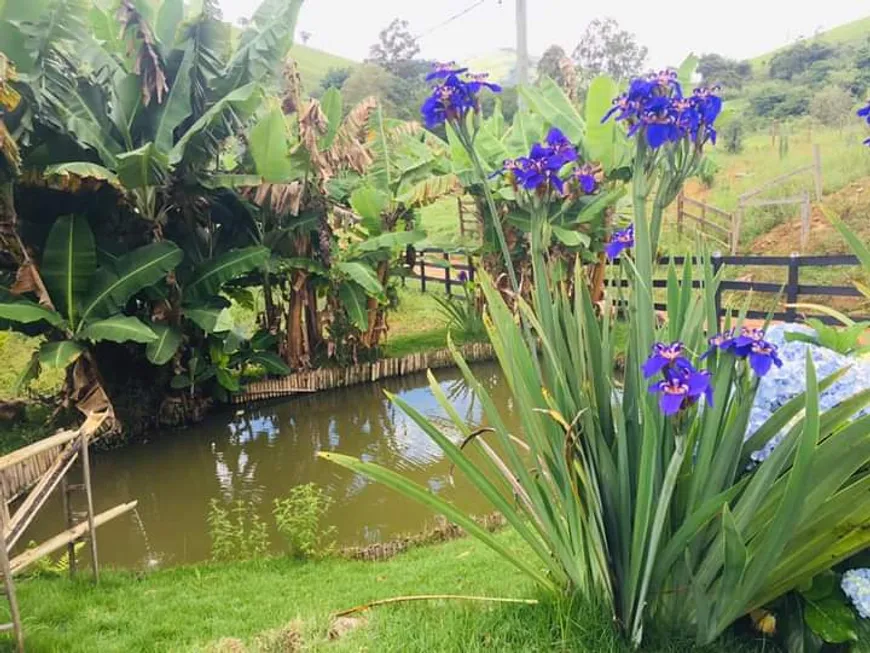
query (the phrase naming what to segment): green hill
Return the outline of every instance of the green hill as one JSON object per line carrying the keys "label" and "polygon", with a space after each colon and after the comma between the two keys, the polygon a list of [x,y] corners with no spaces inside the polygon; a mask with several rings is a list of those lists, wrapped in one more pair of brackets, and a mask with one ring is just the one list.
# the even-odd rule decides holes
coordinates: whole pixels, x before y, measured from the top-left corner
{"label": "green hill", "polygon": [[[840,45],[864,41],[870,34],[870,16],[868,16],[830,29],[808,38],[808,42],[818,41],[824,43]],[[754,71],[761,71],[767,67],[773,55],[789,46],[787,45],[750,59]]]}
{"label": "green hill", "polygon": [[295,59],[305,87],[310,92],[317,88],[320,82],[331,69],[338,68],[352,68],[358,65],[358,62],[336,55],[300,44],[295,44],[289,54]]}

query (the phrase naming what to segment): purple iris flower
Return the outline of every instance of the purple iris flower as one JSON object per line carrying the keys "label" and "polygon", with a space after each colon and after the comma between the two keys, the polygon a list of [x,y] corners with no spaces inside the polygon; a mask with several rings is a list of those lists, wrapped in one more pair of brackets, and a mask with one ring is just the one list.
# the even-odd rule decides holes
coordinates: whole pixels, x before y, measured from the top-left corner
{"label": "purple iris flower", "polygon": [[778,367],[782,367],[783,363],[778,354],[778,350],[776,346],[764,340],[762,340],[752,344],[748,357],[750,365],[757,376],[762,377],[766,375],[774,364]]}
{"label": "purple iris flower", "polygon": [[659,343],[654,343],[650,356],[644,364],[642,370],[645,378],[650,378],[668,368],[689,369],[693,369],[691,363],[684,355],[684,346],[682,342],[676,342],[669,344]]}
{"label": "purple iris flower", "polygon": [[731,348],[737,356],[742,357],[748,356],[754,344],[764,342],[765,333],[763,329],[742,327],[740,335],[733,338]]}
{"label": "purple iris flower", "polygon": [[584,194],[589,195],[594,193],[598,187],[598,175],[600,168],[587,163],[574,170],[574,177],[577,181],[580,189]]}
{"label": "purple iris flower", "polygon": [[708,404],[712,405],[713,401],[712,386],[709,371],[697,371],[690,367],[686,368],[666,368],[663,380],[654,383],[649,387],[650,392],[659,394],[659,406],[665,416],[672,416],[696,403],[700,397],[704,396]]}
{"label": "purple iris flower", "polygon": [[436,63],[433,67],[433,71],[426,76],[426,82],[438,79],[445,79],[453,75],[460,75],[468,71],[468,68],[459,67],[455,62],[448,62],[444,63]]}
{"label": "purple iris flower", "polygon": [[[868,105],[858,110],[857,115],[861,118],[865,119],[868,124],[870,124],[870,102]],[[864,140],[862,144],[870,146],[870,138],[869,138]]]}
{"label": "purple iris flower", "polygon": [[626,121],[629,125],[627,135],[630,137],[642,131],[650,147],[657,149],[669,143],[674,143],[686,138],[700,148],[708,141],[715,144],[716,134],[714,123],[722,110],[722,100],[717,94],[718,88],[698,88],[688,97],[684,97],[675,71],[668,70],[633,80],[627,92],[613,101],[613,107],[603,116],[602,123],[616,115],[615,121]]}
{"label": "purple iris flower", "polygon": [[546,140],[551,158],[550,165],[554,166],[559,165],[560,168],[569,163],[577,161],[578,157],[577,151],[573,145],[558,128],[554,127],[549,131]]}
{"label": "purple iris flower", "polygon": [[470,111],[478,111],[480,106],[479,93],[485,88],[495,92],[501,92],[501,86],[484,81],[485,75],[466,75],[467,69],[456,68],[454,63],[438,67],[428,78],[432,81],[437,80],[430,95],[421,105],[421,113],[427,127],[432,129],[446,122],[460,123]]}
{"label": "purple iris flower", "polygon": [[623,230],[617,231],[613,233],[611,239],[606,248],[606,255],[611,260],[616,258],[624,251],[630,248],[634,247],[634,227],[633,224]]}
{"label": "purple iris flower", "polygon": [[729,330],[715,335],[708,340],[709,348],[701,357],[703,359],[718,351],[728,351],[732,349],[734,344],[734,329]]}
{"label": "purple iris flower", "polygon": [[458,278],[460,282],[464,284],[468,281],[468,277],[467,272],[463,270],[459,272]]}

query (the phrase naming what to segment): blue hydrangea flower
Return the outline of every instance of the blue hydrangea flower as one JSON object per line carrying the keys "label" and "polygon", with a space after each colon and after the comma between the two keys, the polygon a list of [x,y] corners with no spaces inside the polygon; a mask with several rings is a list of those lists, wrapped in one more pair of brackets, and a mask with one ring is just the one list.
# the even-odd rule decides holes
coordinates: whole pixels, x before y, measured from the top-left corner
{"label": "blue hydrangea flower", "polygon": [[849,598],[857,611],[862,618],[870,618],[870,569],[866,568],[859,568],[844,572],[841,582],[841,587],[843,591]]}
{"label": "blue hydrangea flower", "polygon": [[691,363],[685,356],[685,350],[682,342],[676,342],[669,344],[665,344],[660,342],[653,345],[651,353],[649,357],[642,367],[644,377],[648,379],[660,373],[667,368],[693,369]]}
{"label": "blue hydrangea flower", "polygon": [[634,247],[634,227],[633,224],[623,230],[620,230],[613,233],[605,251],[608,258],[612,260],[616,258],[624,251]]}
{"label": "blue hydrangea flower", "polygon": [[438,65],[427,78],[431,81],[436,81],[431,93],[421,106],[421,114],[427,127],[431,129],[446,122],[461,123],[470,111],[479,111],[480,105],[479,94],[484,88],[496,93],[502,90],[500,86],[486,81],[486,75],[467,75],[467,69],[455,67],[455,64]]}
{"label": "blue hydrangea flower", "polygon": [[673,416],[697,402],[700,397],[704,396],[709,405],[713,405],[712,386],[709,371],[696,371],[690,366],[686,368],[674,367],[664,368],[664,379],[650,385],[650,392],[659,394],[659,406],[665,416]]}
{"label": "blue hydrangea flower", "polygon": [[[806,390],[805,359],[809,351],[820,380],[845,367],[849,368],[842,377],[820,394],[820,408],[824,413],[855,394],[870,388],[870,360],[845,356],[823,347],[799,341],[790,342],[785,340],[785,334],[794,330],[812,335],[812,329],[802,325],[777,325],[767,330],[764,340],[776,346],[783,366],[779,368],[773,368],[760,380],[745,437],[749,438],[785,403]],[[761,449],[752,453],[753,461],[760,462],[766,459],[786,436],[793,424],[788,424]],[[860,417],[870,414],[870,409],[864,409],[853,417]]]}

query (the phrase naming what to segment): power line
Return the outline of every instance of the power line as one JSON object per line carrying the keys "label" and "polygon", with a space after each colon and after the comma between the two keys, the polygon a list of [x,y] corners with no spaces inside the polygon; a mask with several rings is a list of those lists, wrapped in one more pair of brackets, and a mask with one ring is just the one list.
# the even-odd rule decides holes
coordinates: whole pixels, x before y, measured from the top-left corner
{"label": "power line", "polygon": [[455,14],[449,17],[440,23],[421,33],[415,36],[413,40],[418,41],[422,38],[458,19],[469,13],[477,7],[483,4],[487,0],[477,0],[477,1]]}

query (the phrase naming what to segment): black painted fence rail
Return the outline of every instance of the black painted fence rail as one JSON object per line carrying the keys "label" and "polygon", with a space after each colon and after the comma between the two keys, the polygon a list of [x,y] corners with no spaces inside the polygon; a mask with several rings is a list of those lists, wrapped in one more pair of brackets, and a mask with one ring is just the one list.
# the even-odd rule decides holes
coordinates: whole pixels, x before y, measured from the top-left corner
{"label": "black painted fence rail", "polygon": [[[813,317],[829,324],[838,324],[837,320],[827,315],[803,314],[790,305],[801,303],[802,296],[862,298],[862,293],[852,286],[821,285],[800,283],[800,271],[805,268],[832,267],[861,267],[861,261],[854,255],[792,256],[719,255],[713,254],[708,258],[679,256],[658,258],[657,262],[659,266],[682,265],[689,259],[693,265],[703,265],[708,259],[715,275],[725,266],[786,268],[787,278],[785,283],[731,280],[723,279],[720,283],[717,296],[717,307],[722,317],[730,310],[722,307],[722,292],[748,292],[782,295],[785,310],[773,312],[752,309],[746,313],[749,319],[765,319],[770,316],[774,321],[797,322]],[[464,272],[468,280],[474,281],[476,267],[473,255],[464,251],[451,252],[440,248],[423,248],[419,250],[409,246],[405,256],[406,278],[419,280],[421,292],[426,292],[429,286],[443,287],[448,296],[452,294],[452,287],[463,283],[459,275]],[[653,279],[653,288],[667,288],[667,279]],[[853,320],[870,321],[870,316],[852,316]],[[656,303],[655,310],[667,310],[666,304]],[[701,287],[701,281],[695,281],[692,286]],[[736,315],[738,311],[730,308],[731,314]],[[626,286],[628,282],[623,280],[619,285]]]}

